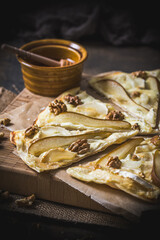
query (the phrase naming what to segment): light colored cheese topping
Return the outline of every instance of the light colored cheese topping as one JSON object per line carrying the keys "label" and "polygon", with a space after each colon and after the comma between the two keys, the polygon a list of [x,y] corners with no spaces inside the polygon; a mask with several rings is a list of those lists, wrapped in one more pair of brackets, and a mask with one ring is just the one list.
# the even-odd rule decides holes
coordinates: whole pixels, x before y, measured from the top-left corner
{"label": "light colored cheese topping", "polygon": [[[147,138],[137,146],[132,154],[128,154],[125,158],[121,159],[120,160],[122,164],[120,168],[115,168],[107,166],[103,168],[97,168],[97,163],[99,163],[99,159],[95,161],[87,163],[88,164],[81,165],[67,169],[67,173],[74,177],[79,179],[83,181],[92,182],[92,181],[101,184],[106,184],[112,187],[120,189],[134,196],[144,199],[157,199],[160,194],[160,189],[154,185],[152,180],[151,173],[153,165],[153,159],[156,146],[155,146],[150,142],[150,138]],[[136,157],[132,158],[134,154]]]}
{"label": "light colored cheese topping", "polygon": [[[101,102],[100,100],[96,99],[89,95],[84,91],[81,91],[78,95],[82,102],[83,103],[75,107],[71,104],[67,103],[68,102],[64,100],[65,93],[61,98],[63,100],[67,107],[67,111],[76,112],[81,113],[88,116],[96,118],[105,119],[108,112],[108,108],[106,103]],[[50,125],[54,124],[54,120],[55,116],[52,112],[51,114],[49,107],[47,106],[45,110],[40,113],[36,122],[37,125],[40,126]],[[65,123],[65,122],[60,125],[64,127],[69,127],[73,128],[73,124],[69,122],[70,123]],[[83,129],[83,124],[80,126],[81,125],[75,127],[77,128],[80,129]]]}
{"label": "light colored cheese topping", "polygon": [[[119,133],[114,133],[109,135],[111,136],[107,137],[98,137],[90,138],[89,137],[88,142],[90,145],[90,151],[85,154],[79,155],[78,156],[76,152],[73,158],[68,149],[68,146],[63,146],[63,149],[56,151],[57,148],[53,149],[52,148],[46,151],[44,151],[38,156],[28,153],[28,149],[32,143],[32,141],[36,140],[36,137],[29,139],[24,137],[24,130],[20,130],[22,131],[16,131],[15,133],[16,137],[15,139],[18,153],[25,163],[38,172],[45,171],[43,170],[55,169],[72,163],[73,162],[77,161],[86,156],[92,155],[94,152],[98,152],[101,151],[111,145],[116,143],[120,143],[131,137],[136,135],[139,131],[134,131]],[[79,130],[74,131],[70,131],[66,129],[58,127],[52,126],[47,129],[47,127],[40,129],[41,134],[36,134],[39,140],[42,137],[43,140],[43,135],[45,131],[45,136],[52,136],[52,135],[54,131],[54,136],[68,136],[81,134],[89,132],[87,131],[77,131]],[[49,159],[47,161],[43,161],[44,157],[46,155],[45,159]],[[54,153],[49,151],[54,150]],[[66,155],[67,159],[65,157]],[[64,130],[64,135],[63,133]]]}
{"label": "light colored cheese topping", "polygon": [[[135,78],[130,75],[131,74],[127,74],[122,72],[118,72],[118,74],[114,74],[112,75],[112,79],[118,82],[128,91],[131,89],[138,88],[145,88],[145,80],[141,78]],[[109,74],[108,79],[110,76]]]}
{"label": "light colored cheese topping", "polygon": [[[150,132],[152,132],[152,128],[156,127],[156,121],[158,108],[159,96],[159,89],[157,80],[154,76],[159,76],[159,71],[154,71],[152,76],[152,72],[145,72],[149,74],[146,79],[139,77],[135,77],[134,74],[130,74],[122,72],[114,72],[109,74],[105,73],[98,75],[90,80],[91,86],[107,97],[111,98],[116,104],[129,113],[125,120],[131,123],[134,122],[134,118],[137,119],[137,123],[141,126],[141,132],[149,132],[149,124],[150,126]],[[133,101],[146,109],[138,108],[128,100],[127,104],[123,103],[123,96],[116,94],[115,99],[113,95],[109,95],[110,91],[104,89],[103,79],[110,79],[115,81],[122,85],[130,96]],[[160,76],[159,79],[160,81]]]}
{"label": "light colored cheese topping", "polygon": [[83,103],[77,106],[76,107],[72,105],[67,103],[67,101],[64,101],[67,106],[67,110],[70,111],[81,113],[85,115],[97,118],[105,118],[108,113],[108,111],[107,104],[100,101],[101,100],[96,99],[90,95],[87,94],[86,91],[81,91],[80,93],[76,94],[81,100],[82,102]]}

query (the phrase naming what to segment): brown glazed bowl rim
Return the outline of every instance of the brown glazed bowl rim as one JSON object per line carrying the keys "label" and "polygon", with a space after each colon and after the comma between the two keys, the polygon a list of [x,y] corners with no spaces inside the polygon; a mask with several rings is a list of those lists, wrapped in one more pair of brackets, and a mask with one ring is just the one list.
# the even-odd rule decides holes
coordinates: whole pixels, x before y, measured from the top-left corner
{"label": "brown glazed bowl rim", "polygon": [[[87,59],[88,55],[87,50],[80,44],[73,41],[61,39],[41,39],[39,40],[35,40],[25,44],[20,47],[20,49],[26,50],[27,47],[27,51],[29,46],[33,44],[38,44],[40,45],[36,45],[31,48],[32,49],[39,46],[48,45],[52,45],[52,44],[57,46],[58,45],[63,46],[68,48],[72,48],[73,50],[78,52],[81,57],[79,61],[68,66],[60,67],[43,66],[39,66],[32,64],[31,64],[27,62],[23,59],[22,58],[17,56],[18,61],[21,63],[21,64],[34,69],[45,69],[43,70],[62,69],[71,68],[82,63]],[[46,45],[45,43],[46,41]],[[42,42],[42,45],[41,44]]]}

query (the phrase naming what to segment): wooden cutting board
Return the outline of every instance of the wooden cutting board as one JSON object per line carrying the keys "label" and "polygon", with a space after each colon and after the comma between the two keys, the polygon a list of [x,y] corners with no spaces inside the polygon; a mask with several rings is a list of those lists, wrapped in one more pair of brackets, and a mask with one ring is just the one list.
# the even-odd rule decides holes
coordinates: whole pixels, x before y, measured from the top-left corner
{"label": "wooden cutting board", "polygon": [[[9,130],[2,128],[0,131],[4,132],[5,136],[4,140],[0,143],[0,189],[7,190],[12,193],[16,193],[22,195],[29,195],[33,193],[39,198],[52,201],[70,205],[75,206],[96,210],[98,211],[109,212],[108,210],[78,191],[71,187],[69,185],[54,177],[54,172],[44,173],[39,174],[31,169],[17,156],[13,152],[15,148],[13,144],[9,141]],[[30,92],[26,89],[24,89],[7,107],[3,112],[8,112],[26,103],[31,102],[37,100],[40,96],[34,94]]]}
{"label": "wooden cutting board", "polygon": [[[99,211],[119,214],[130,219],[139,217],[142,212],[148,210],[156,210],[158,205],[145,203],[144,202],[116,189],[112,189],[107,186],[100,186],[99,184],[97,189],[104,194],[104,199],[108,200],[107,201],[107,207],[99,204],[96,193],[96,189],[85,186],[86,191],[84,191],[84,187],[85,183],[78,183],[78,180],[73,179],[69,179],[70,177],[66,175],[65,181],[61,181],[65,179],[61,177],[64,172],[65,171],[59,170],[41,173],[40,174],[31,169],[17,156],[13,152],[15,148],[9,139],[9,132],[6,128],[1,129],[5,133],[5,137],[0,146],[0,189],[7,190],[12,193],[16,193],[22,195],[29,195],[34,193],[37,198],[48,200],[60,203],[94,210]],[[37,101],[42,97],[37,95],[30,92],[25,88],[8,106],[3,112],[8,112],[26,103]],[[94,94],[92,90],[88,88],[87,78],[85,77],[82,82],[81,89],[87,89],[88,94],[91,94],[98,98],[98,94],[94,93]],[[105,98],[99,97],[102,101]],[[106,194],[108,194],[107,199],[106,198]],[[159,204],[157,208],[160,208]],[[104,205],[106,206],[106,201]]]}

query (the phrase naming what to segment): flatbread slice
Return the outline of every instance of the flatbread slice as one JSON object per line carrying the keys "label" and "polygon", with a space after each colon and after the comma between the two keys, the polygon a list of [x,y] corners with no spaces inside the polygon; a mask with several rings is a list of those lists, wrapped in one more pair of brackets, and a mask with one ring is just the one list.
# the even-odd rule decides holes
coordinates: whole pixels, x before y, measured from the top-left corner
{"label": "flatbread slice", "polygon": [[38,172],[56,169],[62,167],[69,165],[91,155],[104,150],[109,146],[113,144],[118,144],[133,136],[137,135],[138,130],[128,131],[130,132],[113,133],[109,133],[105,131],[91,131],[83,130],[85,131],[73,130],[68,130],[64,128],[56,126],[47,126],[39,128],[35,126],[27,130],[23,130],[15,131],[11,133],[10,138],[11,142],[16,145],[17,153],[26,164],[31,168]]}
{"label": "flatbread slice", "polygon": [[[131,123],[121,120],[113,121],[106,118],[107,115],[111,106],[111,105],[103,102],[95,98],[88,94],[84,91],[80,90],[80,88],[74,88],[64,93],[59,97],[55,100],[54,100],[38,115],[37,120],[33,123],[39,127],[53,125],[60,126],[71,130],[75,129],[80,130],[102,130],[112,132],[122,131],[126,131],[131,130]],[[54,107],[56,104],[56,100],[58,104],[63,104],[64,108],[64,111],[57,113]]]}
{"label": "flatbread slice", "polygon": [[76,88],[68,91],[59,96],[58,98],[49,103],[47,107],[40,113],[32,126],[27,129],[12,132],[10,135],[11,142],[16,145],[17,151],[19,155],[26,164],[38,172],[54,169],[68,165],[81,159],[102,151],[112,144],[116,144],[125,141],[125,140],[138,134],[139,130],[131,130],[131,124],[122,120],[116,121],[105,119],[109,109],[108,105],[80,90],[80,88]]}
{"label": "flatbread slice", "polygon": [[143,71],[139,71],[128,74],[130,73],[118,72],[106,73],[100,74],[92,78],[89,83],[96,91],[108,98],[109,98],[125,112],[125,120],[132,124],[135,122],[139,124],[142,133],[155,133],[155,130],[153,130],[157,124],[157,119],[159,99],[159,82],[157,78],[150,73]]}
{"label": "flatbread slice", "polygon": [[130,139],[125,142],[95,161],[90,162],[86,164],[73,167],[67,169],[67,173],[73,177],[86,182],[94,182],[100,184],[105,184],[109,186],[123,191],[138,198],[148,201],[152,201],[158,199],[160,194],[160,139],[158,135],[151,138],[138,138]]}

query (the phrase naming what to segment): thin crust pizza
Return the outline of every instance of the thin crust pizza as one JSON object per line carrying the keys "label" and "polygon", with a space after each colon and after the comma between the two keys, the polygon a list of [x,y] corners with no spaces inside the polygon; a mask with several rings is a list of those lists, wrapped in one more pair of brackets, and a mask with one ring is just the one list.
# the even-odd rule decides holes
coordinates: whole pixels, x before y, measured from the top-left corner
{"label": "thin crust pizza", "polygon": [[106,73],[100,74],[92,78],[89,83],[96,91],[104,96],[109,99],[121,108],[124,115],[124,119],[129,122],[133,125],[138,126],[142,134],[143,133],[149,134],[158,132],[157,124],[158,118],[157,120],[159,101],[159,82],[157,77],[155,73],[144,71],[139,71],[135,72],[129,73],[120,72],[116,72]]}
{"label": "thin crust pizza", "polygon": [[10,135],[11,142],[15,144],[17,149],[18,154],[27,165],[38,172],[59,168],[71,164],[96,153],[102,151],[112,144],[118,144],[138,134],[139,130],[131,130],[131,124],[122,120],[117,120],[117,121],[106,119],[106,117],[108,110],[107,104],[100,101],[89,95],[84,91],[82,91],[78,88],[66,92],[49,103],[47,107],[40,113],[32,126],[26,129],[14,131]]}
{"label": "thin crust pizza", "polygon": [[155,134],[159,131],[158,127],[159,81],[158,82],[159,71],[146,72],[140,71],[131,73],[116,72],[101,74],[91,79],[89,83],[96,91],[106,97],[111,99],[111,102],[105,102],[95,98],[79,88],[70,89],[49,103],[47,107],[39,114],[33,125],[28,128],[11,132],[10,137],[11,142],[15,144],[18,154],[25,163],[31,168],[38,172],[51,170],[70,165],[87,157],[103,151],[113,144],[113,150],[94,161],[68,169],[67,173],[80,180],[88,182],[94,182],[108,185],[114,188],[119,189],[144,200],[153,200],[158,199],[160,192],[160,138],[158,134],[153,137],[145,137],[142,135]]}
{"label": "thin crust pizza", "polygon": [[132,195],[138,198],[149,201],[158,199],[160,192],[160,139],[158,135],[151,138],[138,138],[130,139],[120,145],[100,158],[96,160],[83,165],[81,165],[67,169],[67,173],[73,177],[86,182],[94,182],[100,184],[105,184],[113,188],[119,189]]}

